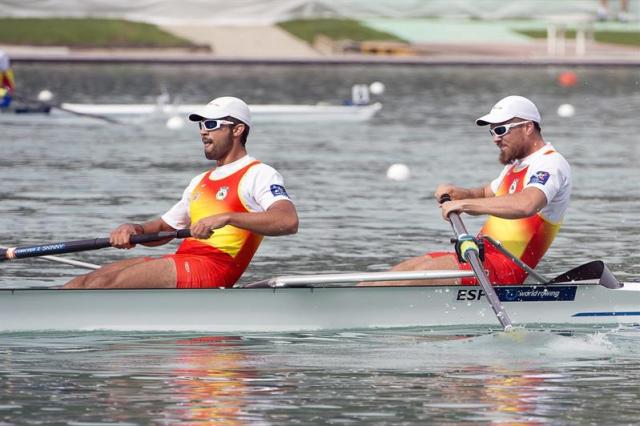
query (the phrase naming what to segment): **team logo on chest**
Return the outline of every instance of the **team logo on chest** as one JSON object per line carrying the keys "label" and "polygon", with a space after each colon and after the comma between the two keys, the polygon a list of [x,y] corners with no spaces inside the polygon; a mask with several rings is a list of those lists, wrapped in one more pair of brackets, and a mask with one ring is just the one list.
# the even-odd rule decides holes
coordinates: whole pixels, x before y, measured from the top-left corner
{"label": "team logo on chest", "polygon": [[520,180],[516,178],[512,183],[509,188],[508,192],[511,194],[515,193],[519,181]]}
{"label": "team logo on chest", "polygon": [[229,187],[227,186],[221,186],[215,196],[217,200],[224,200],[227,196],[229,191]]}

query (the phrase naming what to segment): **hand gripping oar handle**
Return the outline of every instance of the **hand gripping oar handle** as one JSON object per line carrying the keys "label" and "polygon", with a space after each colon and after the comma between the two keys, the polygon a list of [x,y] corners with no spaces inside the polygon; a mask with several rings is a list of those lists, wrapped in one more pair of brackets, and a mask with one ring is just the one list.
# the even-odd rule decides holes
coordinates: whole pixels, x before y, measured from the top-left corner
{"label": "hand gripping oar handle", "polygon": [[[0,250],[0,261],[48,255],[60,254],[91,250],[95,250],[112,246],[111,245],[109,238],[96,238],[98,239],[77,240],[31,246],[15,247]],[[175,231],[166,231],[155,233],[132,235],[129,241],[133,244],[141,244],[175,238],[187,238],[191,236],[189,228]]]}
{"label": "hand gripping oar handle", "polygon": [[[481,287],[485,293],[490,304],[500,323],[505,331],[509,331],[513,326],[509,317],[487,277],[480,261],[479,253],[480,251],[474,237],[469,234],[458,213],[452,212],[448,216],[457,239],[457,244],[459,244],[459,250],[461,257],[470,264]],[[451,201],[451,197],[446,193],[439,200],[441,204],[448,201]]]}

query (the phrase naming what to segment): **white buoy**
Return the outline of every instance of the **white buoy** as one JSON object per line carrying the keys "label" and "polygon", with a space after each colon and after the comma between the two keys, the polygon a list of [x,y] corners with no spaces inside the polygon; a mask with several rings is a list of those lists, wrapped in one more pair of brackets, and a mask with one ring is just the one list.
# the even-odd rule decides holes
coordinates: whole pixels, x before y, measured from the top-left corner
{"label": "white buoy", "polygon": [[167,120],[166,125],[167,128],[172,130],[176,130],[181,128],[184,127],[185,123],[184,119],[182,117],[178,116],[172,116]]}
{"label": "white buoy", "polygon": [[390,166],[387,171],[387,178],[391,180],[398,181],[403,181],[407,180],[410,176],[410,170],[405,164],[397,163]]}
{"label": "white buoy", "polygon": [[575,109],[573,105],[569,104],[563,104],[558,107],[557,112],[558,116],[565,118],[574,116],[575,114]]}
{"label": "white buoy", "polygon": [[53,98],[53,93],[50,91],[45,89],[45,90],[40,91],[37,97],[37,99],[41,102],[48,102],[52,100]]}
{"label": "white buoy", "polygon": [[381,82],[377,81],[370,84],[369,89],[370,93],[374,95],[379,95],[383,94],[385,90],[385,85]]}

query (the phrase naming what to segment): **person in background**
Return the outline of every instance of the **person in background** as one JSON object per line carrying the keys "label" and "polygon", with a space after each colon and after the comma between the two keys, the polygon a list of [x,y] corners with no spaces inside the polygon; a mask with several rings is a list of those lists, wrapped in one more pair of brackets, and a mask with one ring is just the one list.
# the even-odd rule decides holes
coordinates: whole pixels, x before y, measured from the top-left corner
{"label": "person in background", "polygon": [[[434,195],[438,202],[447,193],[452,200],[441,204],[442,215],[446,220],[450,212],[465,213],[472,215],[489,215],[478,237],[486,236],[498,241],[513,255],[532,268],[536,266],[553,241],[560,227],[570,200],[571,188],[571,171],[568,162],[551,144],[545,142],[541,134],[541,116],[536,106],[529,99],[519,96],[508,96],[496,103],[490,112],[475,121],[478,126],[488,126],[494,143],[500,149],[499,160],[505,166],[499,176],[487,185],[476,188],[465,188],[447,184],[438,185]],[[492,284],[522,284],[528,274],[510,258],[484,238],[484,267]],[[455,252],[433,252],[407,260],[393,267],[393,271],[450,270],[471,270],[470,265],[461,261]],[[461,280],[394,281],[371,283],[360,283],[360,285],[389,285],[476,284],[476,278],[465,278]]]}
{"label": "person in background", "polygon": [[0,49],[0,109],[7,109],[11,103],[15,89],[14,77],[10,65],[10,60],[8,55]]}
{"label": "person in background", "polygon": [[[617,19],[621,22],[627,22],[631,20],[631,16],[629,12],[629,0],[620,0],[620,8],[618,12]],[[599,0],[599,6],[596,13],[597,19],[601,21],[605,21],[609,19],[609,0]]]}
{"label": "person in background", "polygon": [[273,168],[248,155],[245,147],[251,124],[251,115],[246,102],[234,97],[219,97],[189,116],[190,120],[198,123],[206,158],[216,162],[215,167],[193,178],[183,194],[181,200],[162,216],[144,223],[126,223],[117,227],[110,235],[111,245],[120,248],[131,248],[130,239],[131,235],[190,228],[192,237],[184,240],[176,253],[159,258],[140,257],[117,262],[70,281],[64,288],[184,288],[231,287],[242,275],[265,235],[273,236],[297,233],[298,219],[296,208],[285,190],[282,176]]}

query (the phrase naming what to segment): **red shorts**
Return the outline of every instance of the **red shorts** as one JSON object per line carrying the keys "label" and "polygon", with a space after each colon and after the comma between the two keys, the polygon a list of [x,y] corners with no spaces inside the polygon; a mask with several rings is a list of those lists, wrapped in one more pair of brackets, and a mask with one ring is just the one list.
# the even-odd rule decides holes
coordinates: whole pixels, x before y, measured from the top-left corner
{"label": "red shorts", "polygon": [[206,256],[191,254],[172,254],[163,256],[163,258],[171,258],[175,262],[177,282],[176,288],[203,288],[232,287],[237,279],[233,277],[226,264],[222,264],[218,261],[210,256]]}
{"label": "red shorts", "polygon": [[232,287],[242,274],[243,269],[239,268],[233,258],[227,254],[200,243],[185,239],[175,254],[164,255],[163,258],[169,258],[173,260],[176,268],[176,288],[203,288]]}
{"label": "red shorts", "polygon": [[[526,272],[517,265],[508,257],[499,251],[491,244],[485,243],[484,247],[485,249],[483,266],[492,285],[509,285],[522,284],[527,276]],[[426,254],[432,258],[436,258],[448,255],[452,255],[457,258],[457,254],[450,252],[434,252]],[[476,277],[466,277],[461,280],[461,285],[478,285]],[[472,270],[470,263],[463,263],[458,261],[458,266],[460,270]]]}

